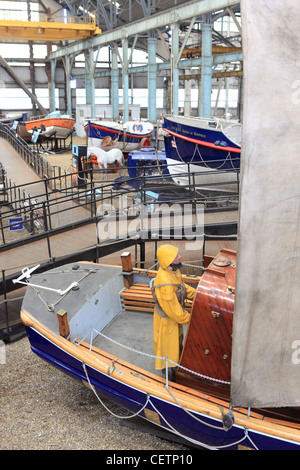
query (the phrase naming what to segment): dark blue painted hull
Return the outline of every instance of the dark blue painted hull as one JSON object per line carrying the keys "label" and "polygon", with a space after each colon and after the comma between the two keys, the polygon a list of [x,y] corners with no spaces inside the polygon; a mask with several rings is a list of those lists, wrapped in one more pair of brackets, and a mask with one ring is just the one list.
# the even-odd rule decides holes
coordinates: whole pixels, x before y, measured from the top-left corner
{"label": "dark blue painted hull", "polygon": [[[254,448],[271,450],[275,449],[282,450],[300,449],[299,445],[269,436],[250,431],[246,432],[243,428],[234,425],[228,432],[224,430],[221,422],[197,413],[193,413],[196,419],[179,406],[173,403],[148,394],[143,391],[121,382],[107,374],[95,369],[90,366],[85,365],[89,380],[94,387],[100,391],[102,395],[127,409],[132,413],[136,413],[143,409],[147,401],[146,409],[158,413],[162,427],[181,436],[191,442],[196,443],[201,447],[218,448],[229,450],[237,449],[239,444],[248,448]],[[26,327],[27,334],[33,351],[39,356],[72,377],[79,380],[88,380],[84,371],[84,363],[55,344],[34,329]],[[141,411],[140,416],[145,418],[145,412]]]}
{"label": "dark blue painted hull", "polygon": [[[117,139],[119,143],[123,143],[124,139],[124,132],[121,130],[119,131],[113,128],[111,128],[88,121],[87,125],[85,125],[85,131],[88,137],[98,139],[103,139],[106,137],[110,137],[114,140]],[[136,134],[126,131],[125,136],[125,143],[140,144],[141,140],[145,138],[149,138],[153,132],[143,134],[143,133]]]}
{"label": "dark blue painted hull", "polygon": [[181,163],[191,163],[208,168],[215,169],[237,171],[240,167],[240,157],[241,147],[228,138],[219,128],[202,128],[198,126],[189,125],[175,120],[171,120],[165,117],[163,127],[165,132],[164,137],[166,155],[168,159],[172,159]]}

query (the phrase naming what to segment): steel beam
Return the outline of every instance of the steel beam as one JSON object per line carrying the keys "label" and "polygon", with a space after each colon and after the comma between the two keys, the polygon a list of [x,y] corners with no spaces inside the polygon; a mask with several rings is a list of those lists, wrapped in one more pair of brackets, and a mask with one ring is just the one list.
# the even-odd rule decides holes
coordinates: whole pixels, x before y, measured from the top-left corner
{"label": "steel beam", "polygon": [[221,9],[225,9],[239,4],[240,2],[236,0],[195,0],[178,6],[132,23],[105,33],[78,43],[69,45],[51,53],[50,59],[59,58],[72,53],[78,54],[90,47],[94,48],[138,34],[157,29],[163,27],[168,24],[172,24],[217,11]]}
{"label": "steel beam", "polygon": [[[213,56],[212,61],[213,65],[232,62],[238,62],[243,60],[243,52],[238,52],[236,53],[227,53]],[[178,63],[178,68],[181,69],[193,67],[200,67],[202,63],[202,57],[196,57],[198,58],[180,60]],[[128,71],[129,74],[137,73],[148,72],[150,66],[146,65],[130,67],[129,66]],[[157,71],[167,70],[171,68],[171,62],[166,62],[162,63],[157,63]],[[103,77],[107,77],[111,76],[111,70],[106,70],[104,71],[95,73],[95,78]],[[77,74],[79,75],[74,75],[74,77],[83,79],[85,74]]]}
{"label": "steel beam", "polygon": [[156,38],[148,38],[148,120],[152,123],[157,123],[156,110],[156,78],[157,74],[156,53]]}
{"label": "steel beam", "polygon": [[35,95],[31,92],[25,84],[18,76],[1,55],[0,57],[0,64],[3,68],[9,75],[24,91],[31,99],[33,104],[37,106],[38,107],[41,114],[47,114],[46,110],[38,100]]}
{"label": "steel beam", "polygon": [[[117,52],[113,46],[111,49],[112,64],[111,75],[111,97],[113,120],[118,120],[119,116],[119,90],[118,92],[119,84],[119,80],[118,61]],[[96,73],[95,76],[97,75]]]}

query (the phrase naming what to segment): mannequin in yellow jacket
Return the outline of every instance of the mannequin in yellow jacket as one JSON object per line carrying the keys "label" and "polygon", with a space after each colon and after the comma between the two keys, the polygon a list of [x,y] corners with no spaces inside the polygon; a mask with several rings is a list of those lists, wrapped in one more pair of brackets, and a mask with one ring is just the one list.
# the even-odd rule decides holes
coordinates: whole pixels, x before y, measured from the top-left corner
{"label": "mannequin in yellow jacket", "polygon": [[[155,368],[161,370],[165,376],[166,362],[164,359],[159,359],[166,357],[175,363],[179,363],[179,358],[181,351],[183,335],[183,329],[182,325],[188,324],[191,315],[184,309],[183,303],[184,298],[193,299],[196,293],[195,289],[183,283],[180,270],[175,267],[180,265],[181,256],[178,252],[178,248],[167,244],[159,247],[157,251],[157,255],[160,266],[152,288],[153,295],[156,302],[154,313],[153,326],[153,336],[154,352],[156,357]],[[172,368],[177,366],[171,362],[167,366]],[[181,299],[178,290],[183,296]]]}

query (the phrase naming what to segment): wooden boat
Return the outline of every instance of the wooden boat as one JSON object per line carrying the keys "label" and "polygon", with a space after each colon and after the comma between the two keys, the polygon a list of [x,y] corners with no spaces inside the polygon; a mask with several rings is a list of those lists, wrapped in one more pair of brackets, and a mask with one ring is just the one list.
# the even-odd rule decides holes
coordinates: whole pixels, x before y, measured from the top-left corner
{"label": "wooden boat", "polygon": [[75,128],[75,120],[71,116],[67,115],[61,115],[60,112],[53,112],[46,116],[32,119],[33,120],[26,121],[26,128],[27,132],[32,134],[34,131],[38,132],[42,136],[48,138],[54,137],[57,138],[66,138],[71,135]]}
{"label": "wooden boat", "polygon": [[[17,134],[26,142],[28,143],[32,142],[33,135],[32,132],[28,132],[26,126],[26,121],[22,122],[23,121],[20,121],[15,129]],[[40,134],[39,135],[39,142],[42,142],[46,140],[46,137]]]}
{"label": "wooden boat", "polygon": [[92,145],[97,145],[102,146],[108,149],[113,147],[117,147],[123,151],[131,151],[139,149],[145,146],[150,146],[150,138],[153,132],[153,126],[150,122],[136,121],[129,121],[125,123],[113,121],[106,121],[89,119],[85,121],[84,128],[88,138],[92,140]]}
{"label": "wooden boat", "polygon": [[138,415],[179,436],[184,437],[186,441],[210,449],[237,449],[241,446],[253,449],[300,449],[300,410],[293,410],[293,419],[285,415],[285,410],[249,410],[245,408],[231,409],[229,394],[232,328],[236,263],[236,253],[224,250],[211,261],[201,279],[191,278],[184,279],[197,287],[197,294],[193,305],[187,302],[186,308],[192,311],[191,318],[175,382],[167,381],[154,368],[154,359],[152,342],[153,300],[148,281],[156,272],[145,272],[132,268],[129,254],[123,254],[123,267],[86,263],[70,264],[35,276],[25,270],[21,277],[32,275],[23,301],[21,317],[26,329],[32,350],[39,356],[68,374],[90,386],[100,401],[99,393],[127,409],[130,415]]}

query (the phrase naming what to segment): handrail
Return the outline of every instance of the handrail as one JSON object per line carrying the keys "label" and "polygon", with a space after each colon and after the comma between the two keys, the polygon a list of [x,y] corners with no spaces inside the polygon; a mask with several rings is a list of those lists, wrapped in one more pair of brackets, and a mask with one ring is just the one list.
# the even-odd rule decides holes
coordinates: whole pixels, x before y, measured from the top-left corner
{"label": "handrail", "polygon": [[9,127],[4,125],[0,123],[0,137],[5,139],[18,153],[23,160],[30,166],[41,179],[45,178],[45,176],[50,177],[56,176],[60,169],[57,167],[53,166],[36,151],[33,151],[29,145],[23,140],[21,136],[12,131]]}
{"label": "handrail", "polygon": [[[143,256],[145,239],[124,238],[102,242],[99,238],[97,245],[90,246],[87,239],[87,247],[80,252],[68,255],[61,260],[53,259],[51,251],[51,238],[55,235],[88,224],[95,224],[95,229],[100,221],[104,220],[104,215],[97,211],[97,205],[110,204],[114,197],[130,196],[134,201],[139,191],[141,204],[147,206],[147,200],[148,190],[153,191],[162,186],[166,189],[174,186],[169,175],[156,175],[151,177],[147,176],[147,169],[151,168],[154,172],[160,169],[163,174],[164,167],[159,165],[151,165],[143,167],[145,174],[126,179],[129,189],[119,184],[115,181],[97,181],[97,175],[103,174],[103,170],[89,169],[46,178],[30,183],[17,185],[6,180],[4,189],[7,199],[6,208],[2,207],[0,218],[0,243],[2,238],[1,252],[10,249],[45,238],[48,246],[48,260],[42,260],[44,266],[52,266],[64,261],[86,258],[92,260],[111,252],[130,243],[140,247],[141,253],[140,263],[144,262]],[[227,202],[225,196],[208,197],[198,191],[195,185],[195,173],[189,172],[181,176],[187,176],[190,184],[180,187],[187,190],[182,197],[177,196],[176,202],[196,204],[213,205],[225,207],[227,203],[230,210],[236,210],[238,195],[234,194]],[[10,323],[8,298],[6,294],[12,290],[10,275],[2,269],[2,282],[0,281],[4,297],[4,310],[5,326],[2,330],[0,325],[0,336],[7,338],[15,334],[15,329],[20,328],[20,324]],[[230,222],[222,226],[215,224],[206,227],[206,236],[210,238],[213,236],[219,239],[225,236],[229,239],[236,233],[236,224]],[[14,241],[8,241],[5,236],[6,231],[16,226],[18,222],[9,220],[21,216],[27,228],[27,236]],[[59,216],[61,221],[64,214],[72,215],[68,219],[68,223],[55,224],[55,217]],[[83,186],[74,183],[74,177],[83,177]],[[26,187],[30,184],[31,190],[36,187],[34,196],[30,195]],[[75,214],[79,207],[82,212],[82,216],[76,219]],[[122,211],[115,210],[116,219],[121,219]],[[138,190],[131,185],[139,181]],[[177,239],[177,235],[170,232],[170,237]],[[167,239],[162,229],[160,237]],[[151,204],[155,205],[161,202],[154,200]],[[174,199],[170,198],[169,202],[174,203]],[[153,244],[157,243],[157,239],[152,240]],[[55,188],[52,192],[51,187]]]}

